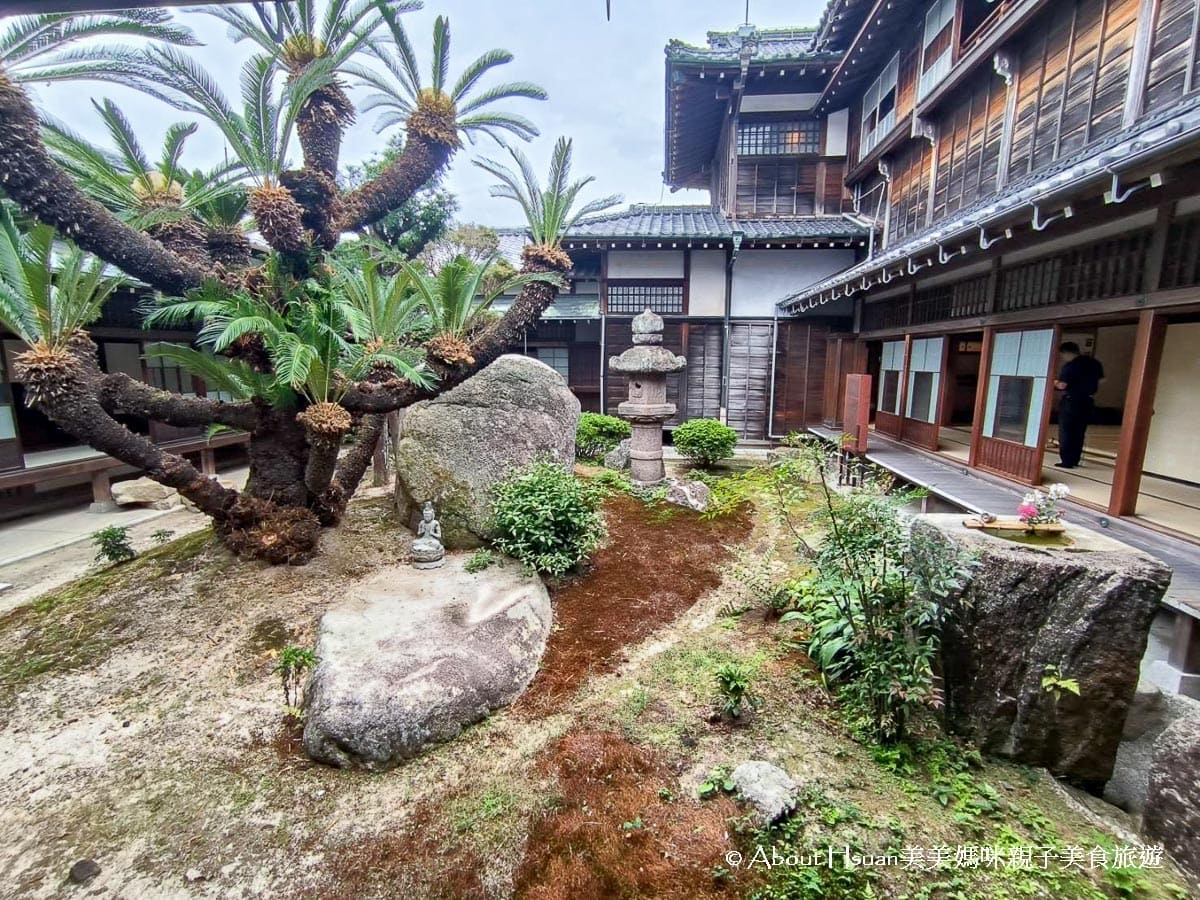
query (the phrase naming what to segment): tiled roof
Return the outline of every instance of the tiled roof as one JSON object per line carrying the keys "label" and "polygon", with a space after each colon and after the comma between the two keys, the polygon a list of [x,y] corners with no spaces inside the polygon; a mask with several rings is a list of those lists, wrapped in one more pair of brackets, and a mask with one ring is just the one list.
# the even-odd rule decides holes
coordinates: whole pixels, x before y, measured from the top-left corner
{"label": "tiled roof", "polygon": [[689,238],[732,239],[736,230],[741,232],[747,240],[854,238],[866,236],[866,228],[843,216],[813,216],[765,219],[732,219],[706,205],[662,206],[636,203],[623,211],[590,218],[576,224],[567,234],[567,239],[596,238]]}
{"label": "tiled roof", "polygon": [[812,28],[798,27],[767,29],[757,29],[752,26],[744,26],[739,30],[723,32],[711,31],[707,33],[707,46],[700,47],[673,39],[666,48],[668,59],[678,62],[711,63],[737,63],[742,49],[749,41],[754,43],[752,58],[755,62],[774,62],[812,59],[816,56],[813,47],[816,30]]}
{"label": "tiled roof", "polygon": [[[541,315],[541,320],[563,320],[600,319],[600,299],[598,294],[572,294],[560,293],[553,302]],[[491,308],[494,312],[501,313],[506,312],[513,302],[514,296],[503,296],[496,299]]]}

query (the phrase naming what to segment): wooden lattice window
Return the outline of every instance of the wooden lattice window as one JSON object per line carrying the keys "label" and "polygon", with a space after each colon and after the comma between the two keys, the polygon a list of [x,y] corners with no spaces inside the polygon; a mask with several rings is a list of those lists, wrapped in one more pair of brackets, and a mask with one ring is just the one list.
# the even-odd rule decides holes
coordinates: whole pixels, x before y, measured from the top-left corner
{"label": "wooden lattice window", "polygon": [[1041,258],[1002,272],[998,298],[998,310],[1003,312],[1131,295],[1141,293],[1146,256],[1152,231],[1146,229],[1073,249],[1051,257]]}
{"label": "wooden lattice window", "polygon": [[815,119],[795,121],[773,121],[740,123],[738,129],[738,156],[811,155],[819,154],[821,150],[821,123]]}
{"label": "wooden lattice window", "polygon": [[984,275],[951,284],[941,285],[919,291],[915,298],[913,310],[913,324],[923,324],[959,318],[985,315],[987,311],[987,288],[988,276]]}
{"label": "wooden lattice window", "polygon": [[657,284],[645,283],[615,283],[611,281],[608,284],[607,311],[611,314],[639,314],[647,308],[658,314],[684,314],[684,288],[682,282]]}
{"label": "wooden lattice window", "polygon": [[1195,286],[1200,284],[1200,216],[1191,216],[1172,223],[1169,230],[1160,288],[1165,290]]}

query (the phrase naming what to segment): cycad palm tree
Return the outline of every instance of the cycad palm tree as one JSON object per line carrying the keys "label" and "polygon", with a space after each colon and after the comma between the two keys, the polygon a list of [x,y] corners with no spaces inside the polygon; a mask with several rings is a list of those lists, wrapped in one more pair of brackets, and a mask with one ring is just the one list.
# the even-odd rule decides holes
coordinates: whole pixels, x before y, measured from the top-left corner
{"label": "cycad palm tree", "polygon": [[[294,78],[290,78],[277,94],[277,60],[264,54],[256,54],[243,66],[240,83],[242,107],[238,112],[211,75],[188,56],[170,48],[152,48],[147,54],[159,71],[163,89],[175,107],[205,117],[219,129],[239,165],[257,185],[248,198],[260,232],[272,247],[288,254],[304,250],[308,243],[306,232],[317,220],[328,221],[328,205],[334,201],[333,184],[323,202],[327,208],[306,211],[283,183],[292,136],[302,108],[314,92],[333,83],[331,62],[319,59]],[[336,242],[336,234],[322,227],[321,241],[327,247]]]}
{"label": "cycad palm tree", "polygon": [[490,191],[493,196],[513,200],[520,205],[526,217],[532,241],[523,251],[527,263],[540,262],[554,269],[565,271],[570,268],[570,260],[561,249],[561,238],[583,217],[604,211],[621,202],[621,196],[614,194],[579,205],[580,193],[595,179],[591,176],[571,181],[573,142],[565,137],[559,137],[552,154],[548,180],[544,189],[528,158],[516,147],[506,148],[518,167],[515,171],[496,161],[485,159],[477,160],[475,164],[500,180]]}
{"label": "cycad palm tree", "polygon": [[[484,133],[499,141],[503,133],[513,134],[526,141],[539,134],[535,125],[525,117],[507,112],[484,109],[499,101],[514,98],[544,100],[548,97],[544,89],[530,82],[506,82],[478,93],[474,92],[482,78],[491,70],[512,61],[514,55],[503,49],[488,50],[470,64],[452,86],[449,81],[450,25],[448,18],[440,16],[435,20],[433,31],[433,58],[428,85],[423,82],[415,52],[404,28],[392,11],[385,9],[384,17],[391,35],[390,45],[380,41],[371,42],[370,52],[386,68],[386,73],[358,65],[349,67],[373,91],[363,103],[364,111],[381,111],[375,131],[408,123],[409,127],[428,125],[446,143],[457,145],[460,134],[473,141],[476,134]],[[431,121],[411,123],[410,118],[419,111],[438,114]],[[444,130],[447,123],[453,130]]]}
{"label": "cycad palm tree", "polygon": [[70,245],[58,244],[53,228],[39,224],[22,233],[7,202],[0,205],[0,323],[29,347],[16,358],[16,375],[25,383],[30,403],[55,400],[64,389],[75,385],[71,344],[81,336],[84,328],[99,317],[104,303],[126,280],[105,275],[103,262]]}
{"label": "cycad palm tree", "polygon": [[429,317],[434,334],[425,347],[433,357],[449,365],[475,364],[468,341],[473,332],[478,332],[496,298],[505,293],[515,293],[526,285],[543,284],[556,288],[561,287],[563,281],[558,275],[542,272],[520,273],[506,279],[487,278],[494,270],[499,257],[495,256],[479,265],[461,255],[442,266],[436,274],[427,274],[422,267],[407,262],[404,268]]}
{"label": "cycad palm tree", "polygon": [[381,1],[379,8],[391,36],[390,46],[379,38],[369,43],[370,52],[383,64],[387,74],[355,63],[345,67],[373,91],[363,104],[365,110],[382,111],[377,129],[403,124],[407,135],[404,151],[380,176],[347,195],[344,228],[356,228],[373,223],[398,205],[397,199],[408,196],[438,172],[460,145],[460,134],[472,141],[477,133],[487,134],[498,140],[507,132],[527,141],[539,133],[530,120],[509,112],[490,109],[495,103],[512,98],[543,100],[548,96],[543,88],[528,82],[506,82],[478,92],[479,83],[489,71],[513,60],[509,51],[494,49],[481,55],[452,83],[449,76],[451,40],[449,19],[439,16],[434,22],[432,59],[429,82],[425,83],[411,42],[395,13]]}
{"label": "cycad palm tree", "polygon": [[47,122],[42,136],[55,161],[72,175],[83,191],[133,227],[149,233],[177,255],[195,265],[205,267],[209,266],[208,237],[196,211],[203,206],[217,202],[223,195],[236,189],[229,177],[235,165],[212,171],[210,179],[202,184],[195,181],[182,166],[181,159],[187,140],[198,130],[196,123],[176,123],[167,129],[158,162],[151,162],[124,113],[110,100],[95,104],[116,151],[99,148],[57,122]]}
{"label": "cycad palm tree", "polygon": [[[348,62],[370,39],[383,20],[377,0],[326,0],[323,13],[319,13],[317,0],[298,0],[293,3],[277,4],[273,13],[260,4],[258,18],[237,7],[207,7],[203,11],[224,21],[235,41],[248,40],[258,45],[265,54],[277,58],[291,79],[297,77],[319,60],[335,74],[344,70]],[[336,78],[311,93],[299,112],[297,126],[306,166],[332,177],[336,175],[343,128],[353,121],[354,109],[341,84]],[[387,4],[390,15],[398,14],[420,7],[416,0],[394,1]]]}
{"label": "cycad palm tree", "polygon": [[103,262],[72,245],[57,242],[54,230],[47,225],[36,225],[23,232],[18,225],[11,206],[0,202],[0,322],[28,345],[61,346],[99,317],[104,302],[127,281],[122,277],[105,275]]}

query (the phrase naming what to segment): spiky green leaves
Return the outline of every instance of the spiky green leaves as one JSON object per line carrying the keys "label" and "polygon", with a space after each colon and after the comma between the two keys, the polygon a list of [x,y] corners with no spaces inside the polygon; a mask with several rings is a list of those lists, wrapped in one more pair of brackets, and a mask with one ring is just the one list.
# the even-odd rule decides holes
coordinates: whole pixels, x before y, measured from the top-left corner
{"label": "spiky green leaves", "polygon": [[367,47],[383,66],[384,70],[353,64],[345,68],[373,91],[363,103],[364,111],[379,111],[376,132],[398,126],[455,148],[459,143],[457,134],[464,134],[471,142],[480,132],[500,141],[504,133],[528,140],[539,133],[535,125],[523,116],[487,108],[500,101],[516,98],[543,100],[548,96],[540,86],[527,82],[511,82],[500,84],[479,93],[474,92],[486,74],[512,60],[512,53],[499,49],[489,50],[473,61],[451,85],[449,76],[451,44],[450,22],[442,15],[435,19],[429,81],[425,83],[410,39],[394,12],[381,3],[381,12],[391,38],[391,42],[375,41]]}
{"label": "spiky green leaves", "polygon": [[490,189],[492,196],[510,199],[520,205],[526,217],[534,244],[550,248],[557,248],[566,232],[582,218],[608,209],[621,201],[620,195],[610,195],[577,206],[582,190],[595,179],[591,175],[571,182],[572,140],[560,136],[553,151],[547,185],[543,188],[528,158],[517,147],[506,148],[517,165],[516,172],[499,162],[487,159],[477,160],[475,164],[501,181]]}

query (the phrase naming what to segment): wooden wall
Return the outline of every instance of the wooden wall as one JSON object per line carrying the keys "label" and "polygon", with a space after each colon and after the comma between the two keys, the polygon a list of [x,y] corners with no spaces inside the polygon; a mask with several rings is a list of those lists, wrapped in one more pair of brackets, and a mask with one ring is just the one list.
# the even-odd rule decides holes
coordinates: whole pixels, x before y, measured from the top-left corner
{"label": "wooden wall", "polygon": [[1018,59],[1017,101],[1008,176],[1012,180],[1047,166],[1121,129],[1140,0],[1081,0],[1077,3],[1055,3],[1028,28]]}
{"label": "wooden wall", "polygon": [[1007,93],[1004,81],[989,70],[979,74],[968,87],[964,101],[949,111],[940,124],[937,145],[938,166],[933,207],[934,220],[946,216],[997,190]]}
{"label": "wooden wall", "polygon": [[1196,34],[1197,10],[1200,0],[1161,0],[1155,21],[1152,35],[1149,67],[1143,106],[1146,113],[1156,112],[1179,101],[1185,93],[1195,88],[1197,66],[1200,61],[1200,46]]}
{"label": "wooden wall", "polygon": [[[1149,48],[1147,84],[1131,85],[1142,0],[1055,0],[1003,48],[1012,61],[1011,84],[993,69],[992,59],[983,60],[955,91],[926,112],[934,138],[907,137],[887,152],[882,162],[890,174],[888,243],[904,240],[1002,189],[1006,183],[1040,172],[1123,129],[1127,106],[1141,98],[1144,115],[1158,112],[1199,87],[1200,45],[1195,32],[1200,18],[1200,0],[1157,0],[1154,18],[1143,23]],[[896,126],[912,126],[920,28],[902,39]],[[850,147],[858,147],[862,97],[857,97],[852,108]],[[857,184],[865,191],[876,176],[873,170],[856,172]]]}

